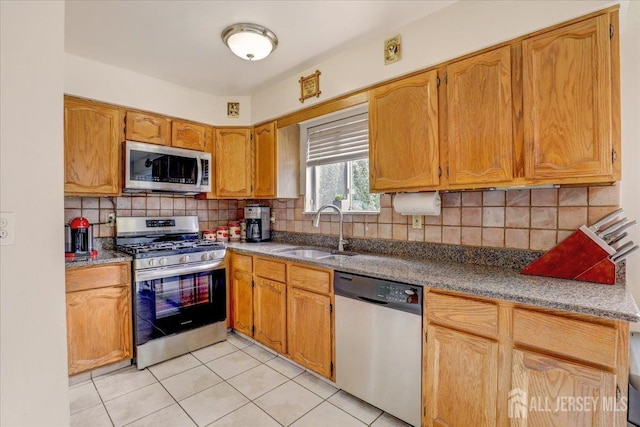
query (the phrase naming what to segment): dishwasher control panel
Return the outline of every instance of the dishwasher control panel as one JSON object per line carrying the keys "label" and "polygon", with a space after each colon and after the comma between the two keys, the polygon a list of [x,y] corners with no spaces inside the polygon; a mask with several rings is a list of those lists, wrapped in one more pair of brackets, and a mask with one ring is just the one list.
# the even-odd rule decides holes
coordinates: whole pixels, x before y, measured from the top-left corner
{"label": "dishwasher control panel", "polygon": [[383,300],[400,303],[415,304],[419,304],[417,287],[407,287],[411,285],[408,285],[383,281],[382,281],[377,284],[377,297]]}
{"label": "dishwasher control panel", "polygon": [[423,290],[421,286],[392,281],[384,279],[336,271],[334,274],[334,294],[374,304],[383,305],[387,307],[417,314],[422,314]]}

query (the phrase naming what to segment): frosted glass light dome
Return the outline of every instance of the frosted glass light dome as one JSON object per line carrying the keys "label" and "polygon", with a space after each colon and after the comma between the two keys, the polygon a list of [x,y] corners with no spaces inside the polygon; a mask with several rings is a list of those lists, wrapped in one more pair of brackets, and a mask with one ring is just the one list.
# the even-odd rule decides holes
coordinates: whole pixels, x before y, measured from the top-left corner
{"label": "frosted glass light dome", "polygon": [[232,24],[224,30],[221,35],[222,39],[225,44],[234,54],[243,59],[253,61],[264,59],[277,47],[278,40],[275,34],[265,27],[256,24],[246,23]]}

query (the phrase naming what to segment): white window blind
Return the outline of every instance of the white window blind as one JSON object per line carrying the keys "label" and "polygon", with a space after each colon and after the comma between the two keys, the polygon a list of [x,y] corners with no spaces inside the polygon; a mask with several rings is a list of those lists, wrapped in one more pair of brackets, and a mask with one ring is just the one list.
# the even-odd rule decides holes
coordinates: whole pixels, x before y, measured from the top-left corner
{"label": "white window blind", "polygon": [[306,163],[308,167],[360,159],[368,157],[369,140],[368,127],[368,113],[364,113],[308,128],[307,156]]}

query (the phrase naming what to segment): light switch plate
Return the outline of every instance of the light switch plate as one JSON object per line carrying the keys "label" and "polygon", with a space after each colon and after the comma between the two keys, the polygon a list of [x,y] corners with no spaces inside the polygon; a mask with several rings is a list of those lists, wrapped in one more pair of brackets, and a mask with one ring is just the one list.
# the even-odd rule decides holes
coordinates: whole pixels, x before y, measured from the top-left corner
{"label": "light switch plate", "polygon": [[15,213],[9,212],[0,212],[0,245],[13,245],[15,242]]}
{"label": "light switch plate", "polygon": [[421,215],[412,215],[412,228],[415,229],[421,229],[423,226],[423,216]]}

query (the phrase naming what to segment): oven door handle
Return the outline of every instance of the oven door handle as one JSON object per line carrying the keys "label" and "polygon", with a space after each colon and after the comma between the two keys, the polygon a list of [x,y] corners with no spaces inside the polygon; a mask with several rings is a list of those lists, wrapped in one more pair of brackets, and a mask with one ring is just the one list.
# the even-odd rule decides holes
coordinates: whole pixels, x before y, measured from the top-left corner
{"label": "oven door handle", "polygon": [[213,263],[210,262],[203,265],[170,267],[164,268],[145,270],[147,271],[136,271],[134,275],[134,280],[137,282],[141,281],[172,277],[215,270],[217,269],[224,268],[224,260],[220,260]]}

